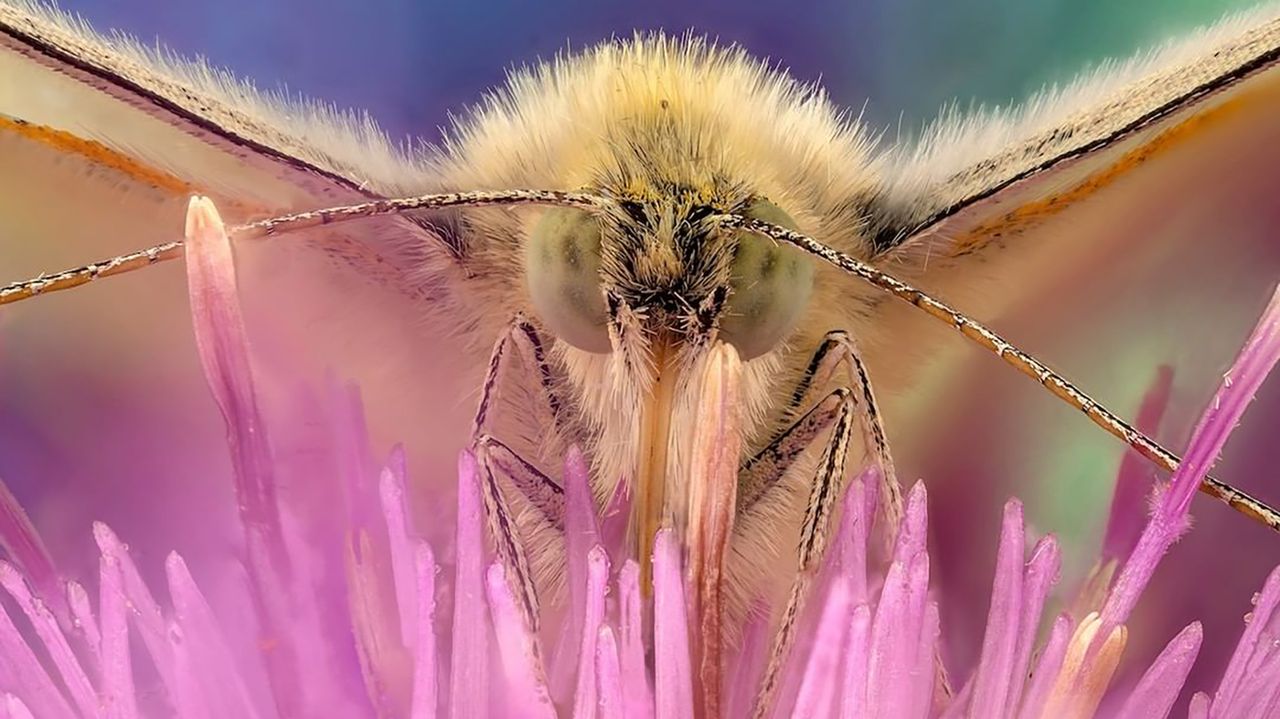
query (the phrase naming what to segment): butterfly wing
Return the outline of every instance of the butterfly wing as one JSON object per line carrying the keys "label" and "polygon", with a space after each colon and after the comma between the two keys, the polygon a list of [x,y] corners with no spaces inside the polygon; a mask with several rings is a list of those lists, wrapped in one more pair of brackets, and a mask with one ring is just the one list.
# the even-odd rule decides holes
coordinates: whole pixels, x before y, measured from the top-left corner
{"label": "butterfly wing", "polygon": [[[229,222],[430,189],[430,174],[416,158],[392,146],[368,118],[266,94],[203,63],[187,63],[124,38],[98,36],[82,22],[36,3],[0,1],[0,268],[14,281],[181,237],[187,197],[195,193],[211,195]],[[229,489],[205,468],[228,469],[221,426],[208,401],[191,340],[182,267],[164,265],[133,276],[100,281],[69,294],[6,308],[5,378],[11,392],[10,420],[30,435],[11,453],[7,473],[13,485],[53,476],[79,488],[76,506],[36,509],[77,534],[89,520],[126,517],[138,502],[172,503],[174,507],[234,506],[225,501],[190,501]],[[241,243],[236,250],[259,384],[280,421],[315,422],[297,408],[301,387],[323,388],[325,373],[360,382],[366,404],[378,406],[370,419],[379,457],[394,440],[409,443],[412,461],[444,483],[467,426],[469,398],[444,393],[441,388],[472,388],[477,369],[441,347],[465,345],[465,329],[430,323],[459,280],[447,241],[427,226],[406,218],[384,218],[270,241]],[[178,509],[147,529],[163,537],[180,536],[183,523],[200,520]],[[307,449],[282,446],[281,454]]]}
{"label": "butterfly wing", "polygon": [[[1202,290],[1254,298],[1246,306],[1261,306],[1278,267],[1261,237],[1274,220],[1268,199],[1275,186],[1280,104],[1280,20],[1274,10],[1235,17],[1182,41],[1124,64],[1107,66],[1061,90],[1045,94],[1019,110],[941,119],[918,144],[890,149],[884,157],[886,179],[870,214],[878,265],[910,279],[974,317],[1016,326],[1020,315],[1065,336],[1070,322],[1100,324],[1099,318],[1125,314],[1117,301],[1141,274],[1159,266],[1171,287],[1179,276],[1169,270],[1178,263],[1199,273],[1197,286],[1177,285],[1182,304]],[[894,338],[920,331],[912,308],[891,307],[883,319]],[[1234,328],[1243,333],[1253,318],[1244,311]],[[1088,311],[1064,312],[1066,303]]]}
{"label": "butterfly wing", "polygon": [[1168,46],[1118,65],[1108,63],[1059,90],[1048,91],[1016,110],[943,117],[930,128],[919,143],[895,148],[887,159],[890,169],[876,212],[877,245],[895,256],[932,247],[942,255],[968,255],[993,244],[1002,245],[1117,184],[1159,157],[1196,150],[1197,141],[1240,116],[1274,113],[1275,78],[1273,71],[1280,58],[1280,16],[1273,9],[1236,16]]}
{"label": "butterfly wing", "polygon": [[[1280,277],[1279,212],[1273,199],[1280,184],[1280,20],[1271,9],[1243,15],[1125,64],[1112,65],[1014,111],[942,120],[916,145],[894,149],[885,158],[888,177],[875,224],[880,264],[985,323],[1057,369],[1122,416],[1132,416],[1159,364],[1174,366],[1175,387],[1168,419],[1155,435],[1168,446],[1180,449],[1195,418]],[[1068,550],[1067,585],[1087,570],[1103,525],[1121,445],[992,357],[969,351],[953,332],[905,305],[885,308],[885,333],[931,360],[889,418],[905,476],[927,476],[935,506],[945,506],[939,564],[956,628],[968,626],[972,644],[954,647],[961,656],[979,647],[981,628],[962,617],[965,605],[981,614],[986,588],[959,569],[987,550],[984,540],[962,536],[960,526],[993,527],[1002,500],[1014,494],[1027,501],[1029,523],[1058,532]],[[1159,643],[1195,617],[1231,627],[1239,608],[1215,598],[1241,596],[1280,559],[1280,545],[1270,533],[1220,507],[1198,507],[1197,528],[1178,547],[1153,590],[1165,605],[1135,643]],[[1280,500],[1261,458],[1271,454],[1260,434],[1250,441],[1247,421],[1218,475],[1275,503]],[[1275,402],[1265,400],[1251,411],[1257,428],[1265,428]],[[1207,567],[1215,567],[1212,593],[1194,587]],[[1226,652],[1226,636],[1206,643],[1206,655]],[[1224,551],[1250,546],[1225,566]],[[1213,676],[1196,676],[1191,686],[1212,686]]]}

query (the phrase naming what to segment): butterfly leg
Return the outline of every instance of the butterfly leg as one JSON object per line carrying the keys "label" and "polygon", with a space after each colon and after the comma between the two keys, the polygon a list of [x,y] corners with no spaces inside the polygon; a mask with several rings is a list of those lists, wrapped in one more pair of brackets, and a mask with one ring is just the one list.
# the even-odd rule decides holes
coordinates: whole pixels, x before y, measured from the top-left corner
{"label": "butterfly leg", "polygon": [[[884,480],[882,516],[888,536],[894,536],[902,511],[902,499],[880,411],[874,395],[867,370],[855,341],[846,331],[836,330],[827,333],[793,392],[784,419],[794,419],[801,408],[808,406],[812,396],[834,382],[852,390],[864,409],[859,415],[859,425],[866,447],[873,453],[872,459],[880,466]],[[754,462],[758,466],[744,475],[743,491],[767,483],[772,468],[752,457],[743,468],[750,471]],[[793,431],[796,424],[782,430],[762,453],[796,447],[795,442],[804,441],[805,446],[819,430],[813,430],[807,442]],[[780,443],[786,435],[793,435],[785,442]],[[842,370],[845,377],[836,379]]]}
{"label": "butterfly leg", "polygon": [[554,427],[559,431],[562,420],[562,405],[554,387],[554,379],[550,364],[546,360],[545,346],[538,331],[528,319],[521,314],[517,314],[501,337],[497,341],[491,353],[489,365],[482,389],[482,395],[473,423],[472,435],[473,440],[486,432],[493,404],[497,396],[496,389],[504,362],[513,350],[517,352],[527,369],[533,370],[538,378],[546,410],[549,414]]}
{"label": "butterfly leg", "polygon": [[767,445],[743,463],[739,475],[739,513],[747,512],[768,496],[771,490],[778,486],[780,481],[799,456],[813,445],[817,438],[831,426],[846,404],[857,405],[853,392],[848,388],[839,388],[833,391],[792,424],[784,429]]}
{"label": "butterfly leg", "polygon": [[744,470],[748,475],[757,471],[763,489],[752,500],[759,501],[772,486],[776,486],[794,460],[829,427],[830,432],[811,484],[800,534],[797,571],[757,694],[753,713],[754,717],[769,716],[785,661],[793,643],[799,617],[816,576],[827,543],[831,515],[844,482],[846,460],[858,413],[856,394],[850,388],[838,388],[781,434],[778,439],[749,460]]}
{"label": "butterfly leg", "polygon": [[472,447],[482,468],[482,493],[491,534],[500,560],[503,564],[528,624],[536,634],[539,623],[539,604],[528,555],[517,531],[517,512],[502,488],[503,480],[515,487],[523,501],[534,508],[552,527],[563,529],[563,490],[558,484],[505,444],[488,433],[503,368],[509,360],[519,360],[539,377],[545,408],[556,427],[560,426],[561,405],[553,389],[553,378],[540,337],[531,322],[518,315],[496,343],[492,351],[472,429]]}
{"label": "butterfly leg", "polygon": [[833,381],[842,369],[849,385],[838,387],[777,435],[773,441],[744,463],[740,477],[741,508],[746,511],[776,486],[793,462],[830,427],[830,431],[811,486],[800,534],[797,571],[756,699],[755,716],[765,716],[771,707],[800,616],[816,575],[828,540],[831,515],[844,483],[845,465],[856,422],[860,426],[866,448],[884,472],[886,525],[891,537],[901,514],[901,499],[880,415],[864,364],[852,338],[841,330],[827,334],[795,389],[785,417],[791,417],[808,402],[810,396]]}
{"label": "butterfly leg", "polygon": [[504,480],[519,491],[520,495],[538,514],[541,519],[556,530],[564,531],[564,491],[560,484],[522,457],[502,441],[486,433],[475,440],[474,445],[478,451],[478,460],[498,473],[499,479]]}

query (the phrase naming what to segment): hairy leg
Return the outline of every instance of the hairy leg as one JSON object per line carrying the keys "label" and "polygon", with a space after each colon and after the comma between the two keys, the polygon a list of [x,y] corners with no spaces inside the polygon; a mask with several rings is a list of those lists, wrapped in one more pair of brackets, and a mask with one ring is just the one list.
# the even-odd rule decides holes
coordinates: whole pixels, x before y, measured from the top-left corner
{"label": "hairy leg", "polygon": [[[793,582],[756,701],[755,716],[765,716],[771,708],[800,617],[823,557],[829,536],[831,515],[844,485],[846,461],[856,422],[872,461],[880,466],[884,480],[881,508],[883,535],[889,542],[896,533],[902,511],[902,500],[880,414],[867,372],[855,342],[845,331],[827,333],[794,391],[784,417],[795,421],[781,430],[771,442],[744,463],[740,475],[740,511],[748,510],[779,482],[796,459],[829,429],[829,434],[810,487],[797,552],[797,574]],[[841,385],[797,418],[800,408],[810,405],[812,397],[834,382]]]}
{"label": "hairy leg", "polygon": [[539,602],[527,551],[518,534],[517,513],[501,487],[504,482],[516,488],[522,501],[533,507],[549,525],[563,530],[563,490],[559,485],[505,444],[488,433],[499,389],[503,368],[508,362],[518,361],[538,378],[545,409],[555,427],[559,430],[562,407],[555,393],[551,368],[547,363],[541,338],[528,320],[518,315],[494,345],[473,424],[471,443],[483,470],[483,497],[491,535],[499,558],[503,564],[529,627],[536,633],[539,626]]}
{"label": "hairy leg", "polygon": [[[867,371],[855,341],[845,331],[837,330],[826,334],[793,392],[783,417],[795,422],[780,431],[768,445],[744,464],[742,480],[742,496],[759,498],[772,482],[777,481],[790,463],[826,427],[814,425],[813,410],[796,420],[801,408],[809,406],[813,397],[833,383],[849,389],[862,409],[858,418],[865,445],[872,454],[872,459],[881,467],[884,483],[881,494],[883,526],[888,537],[895,535],[902,511],[902,498],[880,412]],[[829,396],[822,401],[829,404],[833,399]]]}

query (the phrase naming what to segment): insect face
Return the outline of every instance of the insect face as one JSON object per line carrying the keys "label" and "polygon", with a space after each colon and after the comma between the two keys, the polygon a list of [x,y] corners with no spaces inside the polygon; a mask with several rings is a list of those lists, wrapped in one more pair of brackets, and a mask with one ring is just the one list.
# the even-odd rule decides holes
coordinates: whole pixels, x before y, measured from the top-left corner
{"label": "insect face", "polygon": [[[638,547],[648,546],[667,517],[667,474],[690,474],[681,452],[671,452],[672,447],[688,444],[689,434],[672,415],[696,413],[698,383],[690,380],[715,342],[728,342],[744,361],[775,351],[782,340],[794,331],[811,295],[814,262],[797,249],[748,232],[720,228],[716,220],[726,211],[688,199],[691,194],[677,191],[650,201],[623,200],[616,211],[596,214],[573,208],[548,209],[529,235],[525,255],[526,282],[535,311],[546,327],[569,346],[565,349],[570,363],[589,364],[599,359],[581,355],[607,355],[612,371],[576,388],[580,395],[634,395],[640,415],[610,414],[618,427],[639,426],[632,465],[626,469],[641,500],[633,516],[633,535]],[[752,198],[741,211],[747,216],[794,228],[794,221],[773,203]],[[675,521],[683,527],[689,518],[681,517]]]}
{"label": "insect face", "polygon": [[[720,213],[710,206],[681,206],[669,200],[648,205],[628,201],[623,212],[601,217],[569,207],[548,210],[530,235],[524,259],[530,297],[541,319],[557,336],[579,350],[595,353],[618,351],[640,358],[650,355],[653,344],[698,348],[717,338],[733,344],[744,361],[772,351],[796,326],[812,292],[814,263],[798,250],[750,233],[720,230],[715,220]],[[746,207],[742,214],[796,230],[794,221],[774,204],[758,199]]]}

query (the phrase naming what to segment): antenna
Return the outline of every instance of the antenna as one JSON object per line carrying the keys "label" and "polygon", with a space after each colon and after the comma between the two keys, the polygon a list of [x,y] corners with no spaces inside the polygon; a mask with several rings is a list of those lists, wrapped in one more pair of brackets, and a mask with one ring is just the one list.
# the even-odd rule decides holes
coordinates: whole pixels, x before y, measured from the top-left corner
{"label": "antenna", "polygon": [[[1148,460],[1171,472],[1177,467],[1181,459],[1127,423],[1066,379],[982,324],[918,289],[858,259],[822,244],[812,238],[769,223],[736,215],[723,215],[719,218],[722,226],[757,233],[797,247],[878,288],[912,305],[955,329],[1023,374],[1035,380],[1058,398],[1082,412],[1095,424],[1122,441]],[[1280,512],[1248,494],[1211,476],[1206,476],[1199,487],[1201,491],[1224,502],[1240,513],[1280,532]]]}
{"label": "antenna", "polygon": [[[1181,459],[1130,425],[1059,374],[984,325],[921,290],[858,259],[827,246],[807,236],[770,223],[731,213],[714,216],[722,227],[752,232],[799,248],[872,285],[942,321],[1023,374],[1038,382],[1056,397],[1085,414],[1095,424],[1116,437],[1151,462],[1168,471],[1174,471]],[[598,211],[614,210],[615,202],[600,194],[547,190],[510,190],[436,194],[372,201],[274,217],[230,228],[229,233],[235,239],[254,239],[363,218],[420,210],[513,205],[559,205]],[[182,255],[183,242],[174,241],[77,268],[14,283],[0,289],[0,306],[45,293],[73,288],[99,278],[133,271]],[[1280,533],[1280,512],[1258,499],[1214,477],[1205,476],[1199,490],[1222,501],[1240,513]]]}
{"label": "antenna", "polygon": [[[586,209],[602,209],[611,205],[607,199],[592,194],[556,191],[511,190],[434,194],[406,198],[375,200],[363,203],[279,216],[228,228],[228,234],[234,239],[254,239],[363,218],[420,210],[511,205],[552,205],[580,207]],[[71,289],[100,278],[129,273],[165,261],[182,257],[184,241],[176,240],[82,266],[9,284],[0,288],[0,305],[10,304],[42,294]]]}

